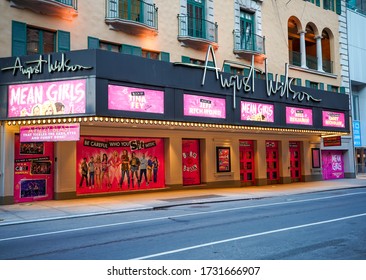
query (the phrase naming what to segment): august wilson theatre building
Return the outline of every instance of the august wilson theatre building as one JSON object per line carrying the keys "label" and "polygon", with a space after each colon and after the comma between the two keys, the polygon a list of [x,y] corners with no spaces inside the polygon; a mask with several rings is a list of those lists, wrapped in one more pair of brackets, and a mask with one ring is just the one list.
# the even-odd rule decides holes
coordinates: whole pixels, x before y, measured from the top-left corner
{"label": "august wilson theatre building", "polygon": [[271,81],[267,73],[258,73],[252,65],[248,65],[248,76],[238,76],[227,73],[216,62],[214,51],[209,47],[205,65],[199,67],[184,63],[171,63],[100,50],[85,50],[0,59],[0,205],[41,200],[65,199],[89,196],[187,188],[242,187],[244,193],[247,186],[275,184],[354,177],[353,157],[349,154],[352,149],[349,133],[349,96],[295,85],[289,76],[285,64],[283,73],[277,73]]}

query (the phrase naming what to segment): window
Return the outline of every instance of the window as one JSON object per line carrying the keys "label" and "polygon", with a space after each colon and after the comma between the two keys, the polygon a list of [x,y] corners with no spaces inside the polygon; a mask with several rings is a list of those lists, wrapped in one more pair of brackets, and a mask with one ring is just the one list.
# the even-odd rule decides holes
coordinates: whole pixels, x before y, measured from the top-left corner
{"label": "window", "polygon": [[359,102],[359,96],[355,94],[353,94],[353,107],[352,105],[353,112],[353,116],[354,120],[360,120]]}
{"label": "window", "polygon": [[299,33],[299,29],[298,27],[297,20],[293,18],[290,18],[288,22],[288,36],[289,56],[289,64],[297,66],[301,66],[301,58],[300,39],[298,33]]}
{"label": "window", "polygon": [[194,37],[201,38],[205,38],[206,34],[205,33],[205,15],[204,0],[188,0],[187,4],[188,26],[188,35]]}
{"label": "window", "polygon": [[143,16],[142,1],[138,0],[119,0],[119,14],[120,18],[125,19],[131,20],[139,22],[143,22]]}
{"label": "window", "polygon": [[160,56],[160,53],[158,52],[146,50],[142,50],[142,57],[156,60],[159,60]]}
{"label": "window", "polygon": [[318,89],[319,87],[319,83],[313,82],[310,81],[310,86],[309,87],[314,89]]}
{"label": "window", "polygon": [[31,27],[27,27],[27,55],[35,54],[50,53],[55,51],[55,40],[56,36],[55,32],[39,29]]}
{"label": "window", "polygon": [[234,75],[239,75],[243,76],[244,74],[244,72],[242,68],[235,67],[231,66],[230,69],[230,73]]}
{"label": "window", "polygon": [[12,56],[19,56],[26,55],[47,53],[56,52],[56,51],[61,52],[70,51],[70,32],[59,30],[54,31],[36,27],[27,25],[26,23],[16,21],[12,21]]}
{"label": "window", "polygon": [[335,11],[335,0],[324,0],[323,4],[323,8],[327,10]]}
{"label": "window", "polygon": [[240,16],[240,31],[241,45],[241,49],[248,50],[254,50],[254,15],[251,13],[246,12],[242,10],[241,9]]}
{"label": "window", "polygon": [[114,52],[120,52],[121,50],[121,45],[113,43],[108,42],[104,42],[100,41],[99,46],[100,49],[106,50]]}

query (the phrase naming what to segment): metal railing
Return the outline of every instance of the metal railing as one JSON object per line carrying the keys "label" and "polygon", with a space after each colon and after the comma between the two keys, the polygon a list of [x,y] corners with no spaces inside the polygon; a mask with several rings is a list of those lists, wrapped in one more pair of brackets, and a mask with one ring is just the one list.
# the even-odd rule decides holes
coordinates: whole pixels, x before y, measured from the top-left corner
{"label": "metal railing", "polygon": [[292,65],[297,66],[301,66],[301,53],[299,52],[293,51],[289,51],[289,64]]}
{"label": "metal railing", "polygon": [[[293,51],[289,51],[289,61],[290,65],[299,66],[301,67],[301,53],[299,52]],[[306,58],[306,65],[309,69],[318,70],[317,58],[316,57],[307,55]],[[329,73],[333,73],[333,61],[327,60],[322,60],[323,71]]]}
{"label": "metal railing", "polygon": [[248,51],[255,52],[263,54],[265,53],[265,38],[261,36],[254,34],[246,34],[239,31],[233,31],[234,41],[234,51]]}
{"label": "metal railing", "polygon": [[318,70],[317,58],[313,56],[307,55],[306,56],[306,65],[309,69]]}
{"label": "metal railing", "polygon": [[201,18],[196,18],[190,17],[186,15],[178,15],[178,37],[191,37],[196,38],[203,39],[217,43],[218,39],[218,26],[217,24]]}
{"label": "metal railing", "polygon": [[63,4],[67,6],[69,6],[75,9],[76,11],[77,9],[77,0],[53,0],[53,1]]}
{"label": "metal railing", "polygon": [[333,61],[327,60],[323,60],[322,62],[323,66],[323,70],[328,73],[333,73]]}
{"label": "metal railing", "polygon": [[123,5],[125,1],[117,0],[107,0],[106,11],[106,17],[109,19],[116,19],[127,20],[137,22],[156,29],[158,28],[158,8],[153,4],[147,3],[141,0],[131,0],[127,6],[127,2]]}

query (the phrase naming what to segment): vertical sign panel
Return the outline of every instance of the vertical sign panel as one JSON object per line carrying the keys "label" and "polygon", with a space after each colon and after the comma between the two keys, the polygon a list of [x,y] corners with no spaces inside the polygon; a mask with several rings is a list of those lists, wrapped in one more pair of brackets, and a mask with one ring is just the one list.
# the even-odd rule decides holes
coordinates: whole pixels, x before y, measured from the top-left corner
{"label": "vertical sign panel", "polygon": [[200,148],[198,139],[183,139],[182,144],[182,156],[183,178],[183,185],[196,185],[201,183],[200,170]]}

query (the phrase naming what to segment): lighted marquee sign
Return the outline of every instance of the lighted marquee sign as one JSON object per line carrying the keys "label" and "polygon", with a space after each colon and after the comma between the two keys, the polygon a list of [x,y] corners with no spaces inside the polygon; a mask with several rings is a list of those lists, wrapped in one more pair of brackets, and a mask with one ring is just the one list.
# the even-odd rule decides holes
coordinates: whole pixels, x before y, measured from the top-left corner
{"label": "lighted marquee sign", "polygon": [[44,125],[22,126],[20,128],[20,142],[48,142],[71,141],[78,141],[80,138],[80,123],[73,123],[71,124],[60,124]]}
{"label": "lighted marquee sign", "polygon": [[270,104],[257,103],[253,102],[241,101],[241,120],[248,121],[253,121],[270,122],[274,122],[274,105]]}
{"label": "lighted marquee sign", "polygon": [[344,113],[334,112],[326,111],[322,111],[323,126],[330,127],[345,128],[345,117]]}
{"label": "lighted marquee sign", "polygon": [[222,98],[214,98],[205,96],[201,96],[186,94],[184,94],[184,115],[187,116],[201,117],[214,118],[219,118],[223,119],[226,118],[226,100]]}
{"label": "lighted marquee sign", "polygon": [[313,109],[308,109],[292,107],[286,107],[286,123],[288,124],[307,125],[313,125],[312,110]]}
{"label": "lighted marquee sign", "polygon": [[8,118],[33,116],[56,115],[61,115],[80,114],[85,113],[86,107],[86,82],[85,78],[80,80],[69,80],[52,82],[34,83],[25,84],[9,85],[8,90]]}
{"label": "lighted marquee sign", "polygon": [[151,113],[164,114],[164,92],[162,91],[146,89],[121,86],[113,85],[108,85],[108,109],[115,110],[127,111],[138,112]]}

